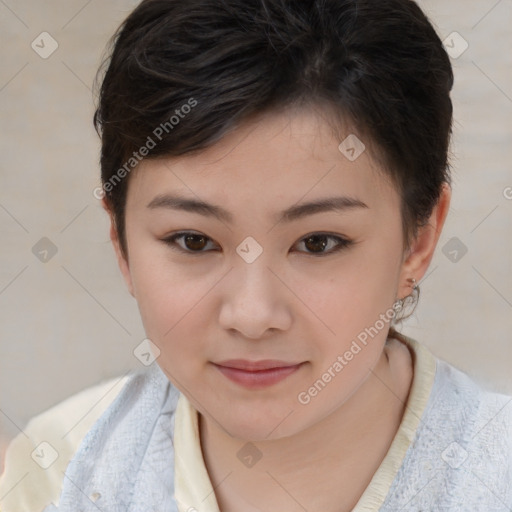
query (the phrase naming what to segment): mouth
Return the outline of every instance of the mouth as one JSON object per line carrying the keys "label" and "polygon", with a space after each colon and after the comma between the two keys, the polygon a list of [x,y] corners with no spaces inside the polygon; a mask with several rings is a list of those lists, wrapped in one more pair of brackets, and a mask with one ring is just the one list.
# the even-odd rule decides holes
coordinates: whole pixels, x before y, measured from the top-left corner
{"label": "mouth", "polygon": [[272,361],[268,360],[256,362],[243,361],[239,360],[212,364],[226,377],[231,381],[237,384],[250,389],[259,389],[276,384],[298,371],[304,363],[288,363],[281,361]]}

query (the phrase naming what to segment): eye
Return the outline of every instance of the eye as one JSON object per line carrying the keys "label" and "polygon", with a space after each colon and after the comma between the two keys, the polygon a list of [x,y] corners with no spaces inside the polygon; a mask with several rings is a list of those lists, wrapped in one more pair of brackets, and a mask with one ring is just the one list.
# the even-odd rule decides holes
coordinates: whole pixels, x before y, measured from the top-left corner
{"label": "eye", "polygon": [[[304,244],[308,251],[308,255],[317,255],[322,256],[334,253],[353,244],[353,241],[347,239],[336,235],[332,235],[324,233],[312,233],[301,239],[297,244]],[[331,250],[324,250],[329,246]],[[334,240],[334,246],[332,243]]]}
{"label": "eye", "polygon": [[[307,254],[315,256],[322,256],[334,253],[353,244],[355,242],[339,236],[322,233],[312,233],[301,239],[297,244],[305,244]],[[197,253],[210,252],[204,248],[208,247],[208,243],[214,243],[211,239],[205,235],[199,233],[189,232],[179,232],[162,240],[164,243],[174,249],[187,253]]]}
{"label": "eye", "polygon": [[[173,249],[181,250],[182,252],[193,253],[207,252],[203,250],[209,241],[211,242],[210,238],[199,233],[189,232],[180,232],[164,239],[163,242],[170,246]],[[179,240],[183,241],[183,245],[177,242]]]}

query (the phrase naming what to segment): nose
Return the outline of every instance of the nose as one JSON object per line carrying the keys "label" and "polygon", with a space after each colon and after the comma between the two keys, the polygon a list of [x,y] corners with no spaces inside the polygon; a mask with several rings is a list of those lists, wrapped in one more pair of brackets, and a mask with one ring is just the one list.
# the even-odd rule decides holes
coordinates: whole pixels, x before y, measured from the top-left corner
{"label": "nose", "polygon": [[275,271],[271,269],[264,258],[260,257],[252,263],[247,263],[242,260],[236,262],[234,267],[223,282],[222,295],[222,302],[220,311],[219,322],[223,329],[239,332],[243,336],[250,339],[260,339],[266,336],[267,331],[286,330],[290,327],[292,318],[291,311],[291,299],[293,295],[283,283],[287,281]]}

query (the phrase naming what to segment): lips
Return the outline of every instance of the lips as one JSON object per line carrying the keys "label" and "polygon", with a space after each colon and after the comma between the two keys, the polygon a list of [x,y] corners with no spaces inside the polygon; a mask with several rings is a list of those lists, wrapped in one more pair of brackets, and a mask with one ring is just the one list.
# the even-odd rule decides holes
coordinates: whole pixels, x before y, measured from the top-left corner
{"label": "lips", "polygon": [[252,372],[264,371],[264,370],[294,367],[302,363],[268,359],[266,360],[252,361],[241,359],[231,359],[215,363],[218,366]]}
{"label": "lips", "polygon": [[229,360],[218,363],[213,363],[217,370],[232,382],[251,390],[261,389],[276,384],[297,372],[303,365],[303,363],[292,363],[280,360],[271,360],[251,361],[238,359],[236,360]]}

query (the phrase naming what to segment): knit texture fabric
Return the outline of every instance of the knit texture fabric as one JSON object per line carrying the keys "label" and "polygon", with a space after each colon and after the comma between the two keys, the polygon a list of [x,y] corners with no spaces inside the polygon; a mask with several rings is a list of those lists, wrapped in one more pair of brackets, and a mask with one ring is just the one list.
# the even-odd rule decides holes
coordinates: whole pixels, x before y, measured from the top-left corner
{"label": "knit texture fabric", "polygon": [[512,397],[484,390],[467,375],[445,362],[438,360],[436,376],[431,395],[417,432],[380,511],[385,512],[407,511],[464,512],[482,511],[489,512],[510,512],[512,508]]}
{"label": "knit texture fabric", "polygon": [[150,369],[139,372],[130,379],[110,407],[84,438],[75,456],[69,464],[65,476],[58,508],[53,504],[45,508],[43,512],[154,512],[179,512],[174,497],[174,451],[173,447],[174,427],[174,415],[180,391],[172,385],[159,367],[155,363]]}

